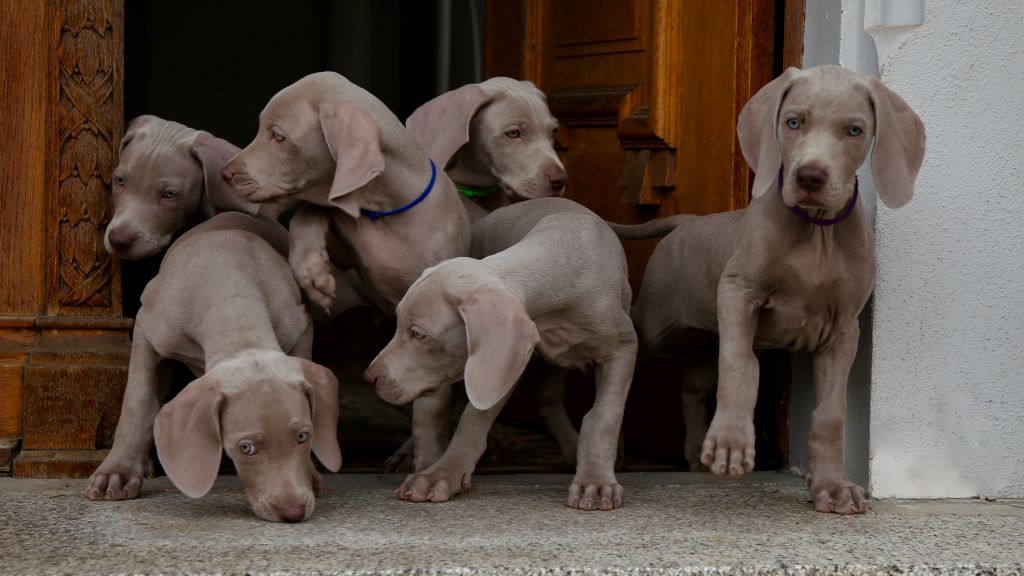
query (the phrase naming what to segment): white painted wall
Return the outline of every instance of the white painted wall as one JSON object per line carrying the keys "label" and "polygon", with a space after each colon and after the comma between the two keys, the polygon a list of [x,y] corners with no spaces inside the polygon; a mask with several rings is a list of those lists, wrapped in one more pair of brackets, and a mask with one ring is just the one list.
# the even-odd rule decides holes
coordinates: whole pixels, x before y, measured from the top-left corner
{"label": "white painted wall", "polygon": [[[835,62],[862,73],[877,74],[919,113],[928,131],[927,153],[911,204],[897,211],[875,205],[873,193],[866,193],[864,206],[876,220],[879,272],[875,295],[862,317],[861,347],[850,377],[845,452],[847,470],[853,480],[868,486],[874,497],[1024,497],[1024,31],[1024,1],[1011,0],[807,0],[804,67]],[[809,365],[805,357],[795,358],[791,458],[795,469],[806,470],[806,431],[812,406]],[[863,191],[874,190],[867,165],[860,172]]]}
{"label": "white painted wall", "polygon": [[1024,3],[1019,0],[927,0],[924,24],[905,35],[882,62],[882,80],[909,103],[924,121],[928,135],[927,152],[911,204],[897,211],[879,205],[876,223],[879,273],[874,297],[870,433],[871,445],[870,478],[874,497],[924,497],[957,496],[1024,497]]}

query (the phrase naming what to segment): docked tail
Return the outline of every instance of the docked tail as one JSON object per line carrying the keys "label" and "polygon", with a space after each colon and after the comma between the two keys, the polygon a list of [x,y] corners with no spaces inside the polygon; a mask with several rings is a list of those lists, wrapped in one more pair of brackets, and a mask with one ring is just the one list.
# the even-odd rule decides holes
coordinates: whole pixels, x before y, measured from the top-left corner
{"label": "docked tail", "polygon": [[662,218],[639,224],[633,225],[626,225],[608,222],[608,224],[619,238],[626,239],[643,239],[664,236],[670,233],[686,219],[692,218],[692,215],[680,214]]}

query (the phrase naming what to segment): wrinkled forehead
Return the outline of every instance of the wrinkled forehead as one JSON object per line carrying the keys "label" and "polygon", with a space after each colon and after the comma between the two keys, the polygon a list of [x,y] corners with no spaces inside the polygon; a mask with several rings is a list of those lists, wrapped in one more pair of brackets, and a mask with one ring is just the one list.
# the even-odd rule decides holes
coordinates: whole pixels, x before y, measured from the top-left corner
{"label": "wrinkled forehead", "polygon": [[557,121],[550,112],[542,94],[536,88],[528,87],[526,89],[507,92],[501,97],[495,97],[485,108],[486,116],[493,118],[499,118],[509,121],[524,121],[537,126],[552,128],[557,126]]}
{"label": "wrinkled forehead", "polygon": [[294,85],[282,90],[274,96],[260,113],[260,125],[276,124],[284,126],[299,126],[313,123],[319,118],[314,104]]}
{"label": "wrinkled forehead", "polygon": [[844,120],[856,117],[870,123],[874,117],[874,111],[868,87],[855,76],[851,75],[824,74],[822,75],[807,75],[796,78],[781,103],[780,114],[790,110],[799,110],[815,116]]}

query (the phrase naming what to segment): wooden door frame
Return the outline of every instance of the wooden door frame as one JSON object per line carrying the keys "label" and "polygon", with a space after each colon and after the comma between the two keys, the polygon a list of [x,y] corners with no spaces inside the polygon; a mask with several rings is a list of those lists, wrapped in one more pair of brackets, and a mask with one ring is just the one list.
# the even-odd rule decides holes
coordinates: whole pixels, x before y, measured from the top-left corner
{"label": "wooden door frame", "polygon": [[31,477],[86,476],[96,468],[113,436],[127,374],[131,320],[122,317],[119,264],[103,248],[103,234],[111,213],[110,181],[123,128],[123,46],[124,0],[9,0],[0,7],[0,21],[18,23],[6,29],[0,44],[3,115],[0,120],[8,144],[0,158],[0,288],[0,471]]}

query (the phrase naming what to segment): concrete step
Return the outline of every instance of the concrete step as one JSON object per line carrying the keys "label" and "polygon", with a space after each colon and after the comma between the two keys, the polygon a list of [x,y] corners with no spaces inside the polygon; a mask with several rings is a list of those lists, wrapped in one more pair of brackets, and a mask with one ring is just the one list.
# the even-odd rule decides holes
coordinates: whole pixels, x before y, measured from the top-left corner
{"label": "concrete step", "polygon": [[209,495],[196,501],[186,498],[163,479],[147,481],[142,498],[125,502],[89,502],[83,498],[85,481],[0,479],[0,574],[112,573],[163,574],[194,573],[255,574],[526,575],[712,575],[952,574],[1024,575],[1024,501],[945,500],[941,501],[872,501],[866,515],[846,517],[813,512],[802,479],[784,473],[758,473],[740,481],[722,481],[705,474],[647,473],[618,476],[626,491],[626,506],[615,512],[579,512],[563,506],[569,475],[477,476],[472,491],[444,504],[416,504],[399,501],[393,493],[402,476],[348,474],[328,476],[326,495],[318,499],[311,521],[292,525],[267,523],[253,517],[236,478],[222,477]]}

